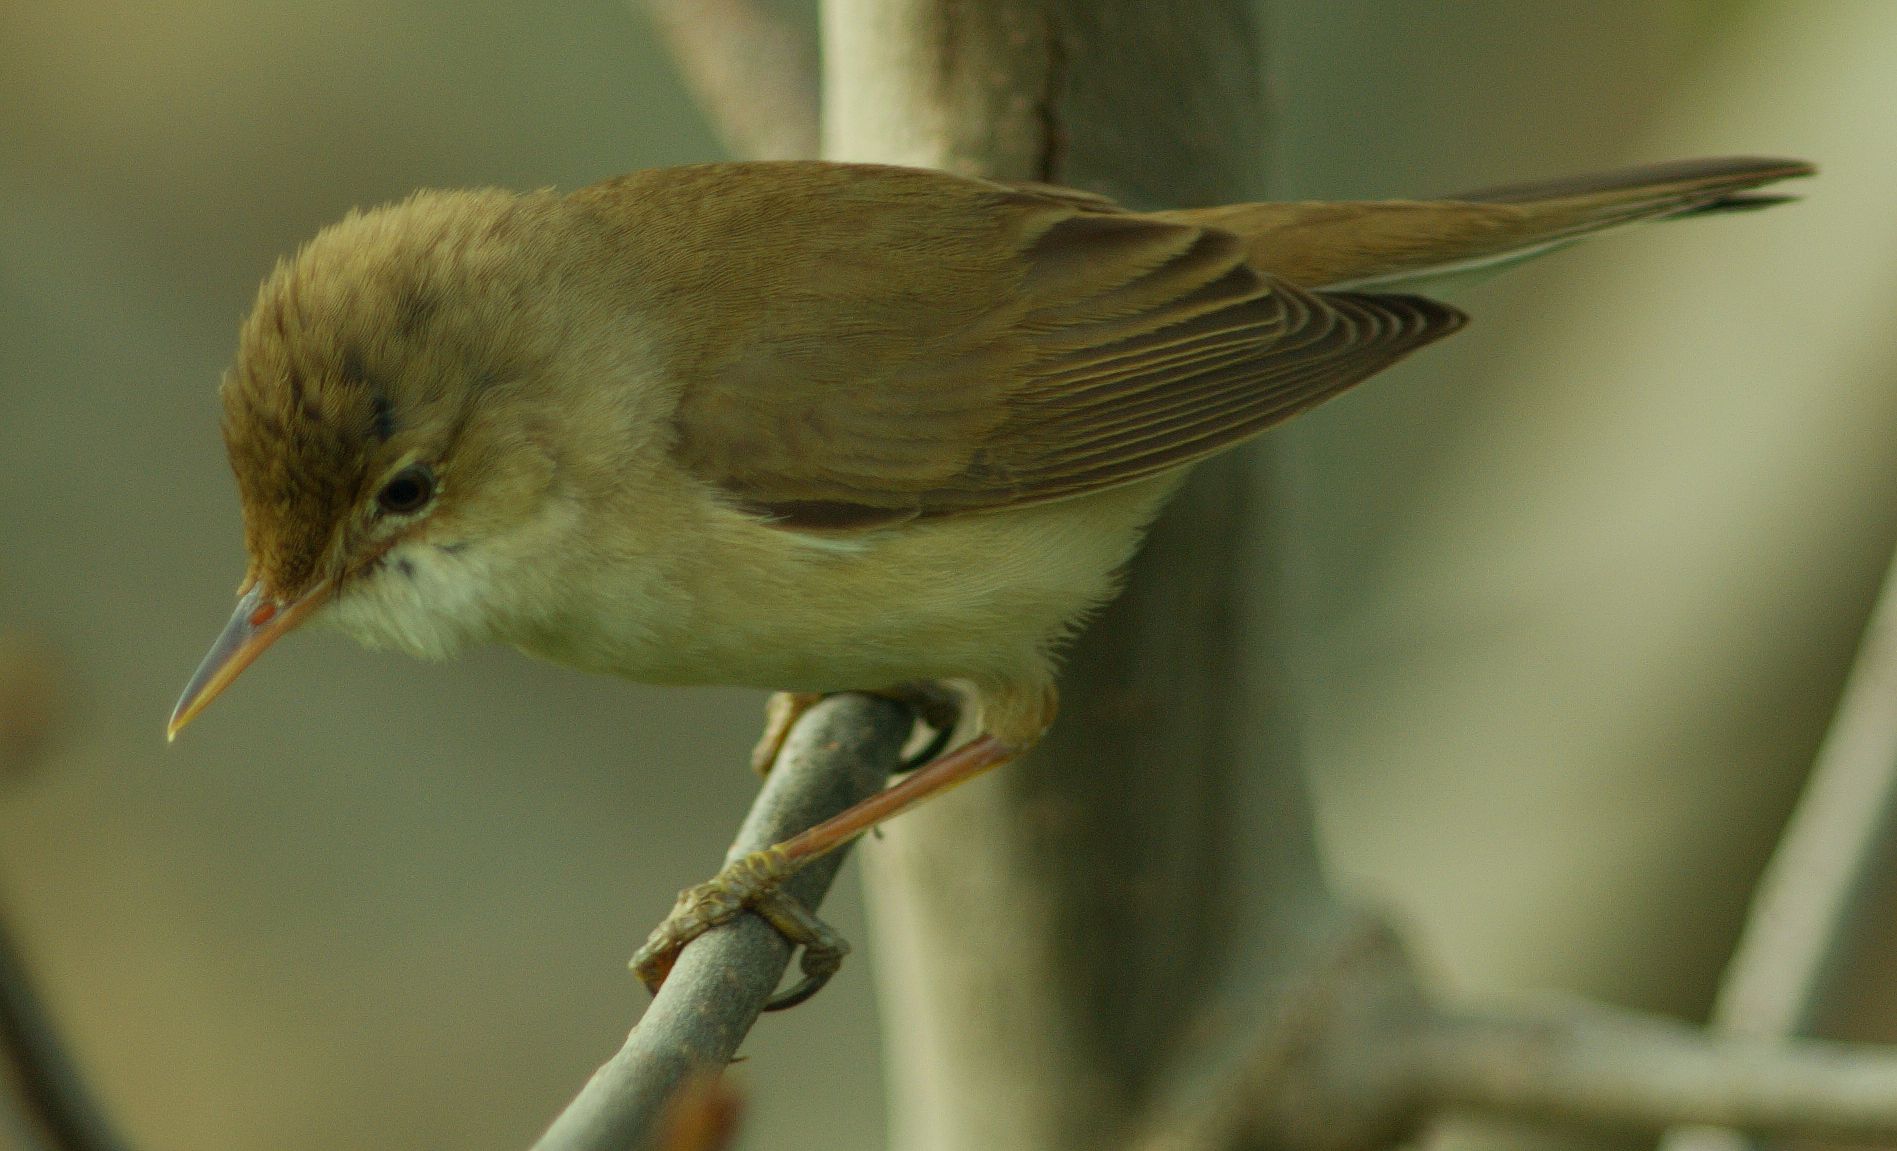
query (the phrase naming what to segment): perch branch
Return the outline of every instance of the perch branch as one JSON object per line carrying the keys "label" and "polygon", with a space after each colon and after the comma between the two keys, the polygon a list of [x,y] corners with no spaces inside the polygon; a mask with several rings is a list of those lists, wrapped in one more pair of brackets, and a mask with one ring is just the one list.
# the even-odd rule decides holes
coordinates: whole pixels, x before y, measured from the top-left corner
{"label": "perch branch", "polygon": [[[690,944],[620,1051],[604,1064],[534,1146],[534,1151],[622,1151],[647,1145],[669,1099],[688,1079],[727,1066],[781,978],[791,957],[791,946],[762,920],[747,914]],[[731,847],[731,857],[774,844],[878,791],[894,768],[912,723],[906,710],[891,701],[844,695],[823,702],[798,723]],[[817,907],[843,861],[841,853],[821,859],[792,879],[784,890],[811,908]]]}
{"label": "perch branch", "polygon": [[1582,1001],[1513,1009],[1452,1009],[1428,1002],[1396,935],[1377,919],[1366,917],[1332,936],[1323,958],[1277,996],[1280,1008],[1254,1035],[1251,1053],[1233,1076],[1159,1100],[1138,1151],[1220,1151],[1269,1145],[1291,1151],[1362,1151],[1400,1145],[1432,1117],[1454,1112],[1589,1129],[1658,1131],[1678,1125],[1880,1143],[1897,1140],[1897,1048],[1718,1034],[1676,1022]]}
{"label": "perch branch", "polygon": [[1883,1142],[1897,1140],[1897,1052],[1889,1048],[1714,1034],[1673,1022],[1594,1005],[1580,1004],[1534,1013],[1444,1013],[1433,1016],[1409,1043],[1397,1044],[1416,1095],[1430,1106],[1547,1122],[1654,1130],[1685,1124],[1736,1128],[1759,1134],[1783,1134]]}
{"label": "perch branch", "polygon": [[808,30],[760,0],[645,0],[645,7],[679,67],[687,85],[724,144],[735,155],[751,159],[785,159],[814,157],[819,147],[818,70],[814,38]]}
{"label": "perch branch", "polygon": [[[1879,882],[1897,844],[1897,563],[1895,559],[1870,619],[1837,712],[1801,798],[1761,882],[1711,1015],[1713,1029],[1736,1035],[1785,1037],[1810,1032],[1874,905]],[[1698,1129],[1671,1133],[1663,1151],[1735,1151],[1747,1143],[1732,1132]]]}

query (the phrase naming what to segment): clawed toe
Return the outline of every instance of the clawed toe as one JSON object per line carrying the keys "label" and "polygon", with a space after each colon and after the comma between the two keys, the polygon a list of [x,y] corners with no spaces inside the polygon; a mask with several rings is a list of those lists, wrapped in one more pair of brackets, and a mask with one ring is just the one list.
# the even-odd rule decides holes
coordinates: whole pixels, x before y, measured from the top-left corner
{"label": "clawed toe", "polygon": [[848,942],[801,903],[780,890],[772,889],[753,903],[752,909],[769,922],[789,941],[801,947],[800,970],[803,976],[795,985],[772,996],[761,1009],[767,1012],[783,1010],[801,1004],[819,992],[838,971],[850,950]]}
{"label": "clawed toe", "polygon": [[779,850],[772,848],[748,854],[730,863],[712,880],[682,891],[672,911],[634,955],[630,966],[649,992],[657,994],[684,948],[698,937],[751,909],[794,945],[802,947],[799,982],[768,1000],[763,1009],[769,1012],[795,1006],[817,993],[833,976],[850,950],[847,942],[806,907],[781,890],[781,886],[800,866]]}

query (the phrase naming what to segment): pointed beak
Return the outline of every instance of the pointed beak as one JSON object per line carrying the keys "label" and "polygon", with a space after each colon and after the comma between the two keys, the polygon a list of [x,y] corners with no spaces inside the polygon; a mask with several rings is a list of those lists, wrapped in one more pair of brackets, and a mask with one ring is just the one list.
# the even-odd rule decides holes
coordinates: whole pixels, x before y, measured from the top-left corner
{"label": "pointed beak", "polygon": [[184,689],[167,725],[168,742],[278,638],[292,630],[330,597],[332,587],[327,581],[300,598],[284,601],[267,598],[258,584],[239,598],[236,610]]}

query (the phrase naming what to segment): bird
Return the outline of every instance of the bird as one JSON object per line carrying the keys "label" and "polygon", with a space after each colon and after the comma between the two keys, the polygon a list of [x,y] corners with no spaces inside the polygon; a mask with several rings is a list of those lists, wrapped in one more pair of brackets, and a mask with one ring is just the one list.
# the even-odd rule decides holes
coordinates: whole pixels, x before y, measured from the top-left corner
{"label": "bird", "polygon": [[807,998],[839,964],[844,943],[776,887],[800,866],[922,799],[1022,755],[1054,721],[1061,647],[1108,598],[1146,528],[1193,465],[1243,443],[1464,327],[1464,312],[1416,290],[1472,278],[1636,222],[1760,209],[1789,198],[1760,188],[1816,170],[1797,159],[1723,158],[1682,161],[1426,200],[1255,203],[1139,212],[1087,191],[903,167],[811,161],[713,163],[635,172],[573,191],[427,190],[328,226],[265,278],[220,387],[223,434],[239,497],[247,562],[235,611],[185,689],[166,728],[172,738],[265,649],[305,622],[428,659],[495,642],[571,667],[653,683],[744,685],[776,690],[758,759],[766,764],[797,714],[824,694],[863,689],[914,702],[932,717],[962,712],[968,736],[869,800],[686,891],[634,962],[654,990],[688,940],[749,907],[804,947],[804,981],[772,1006]]}

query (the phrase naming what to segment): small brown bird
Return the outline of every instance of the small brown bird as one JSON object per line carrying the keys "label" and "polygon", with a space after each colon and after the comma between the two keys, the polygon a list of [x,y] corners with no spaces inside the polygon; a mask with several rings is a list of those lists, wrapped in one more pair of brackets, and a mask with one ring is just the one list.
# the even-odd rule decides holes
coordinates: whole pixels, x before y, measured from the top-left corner
{"label": "small brown bird", "polygon": [[688,892],[639,960],[654,985],[688,937],[750,905],[805,943],[806,995],[837,962],[836,940],[773,889],[782,876],[919,798],[1021,754],[1054,718],[1054,653],[1113,588],[1147,524],[1190,466],[1324,401],[1464,324],[1460,311],[1401,289],[1509,264],[1626,223],[1775,204],[1754,188],[1813,171],[1797,161],[1720,158],[1428,201],[1253,204],[1138,214],[1084,192],[888,167],[802,162],[707,165],[636,173],[572,192],[428,191],[327,228],[265,281],[222,389],[225,437],[241,496],[248,564],[236,612],[184,692],[168,726],[173,736],[267,646],[305,620],[329,622],[366,643],[438,658],[470,643],[501,641],[561,663],[657,683],[742,684],[781,690],[762,757],[815,694],[862,688],[933,700],[927,684],[950,683],[974,710],[978,735],[867,803]]}

